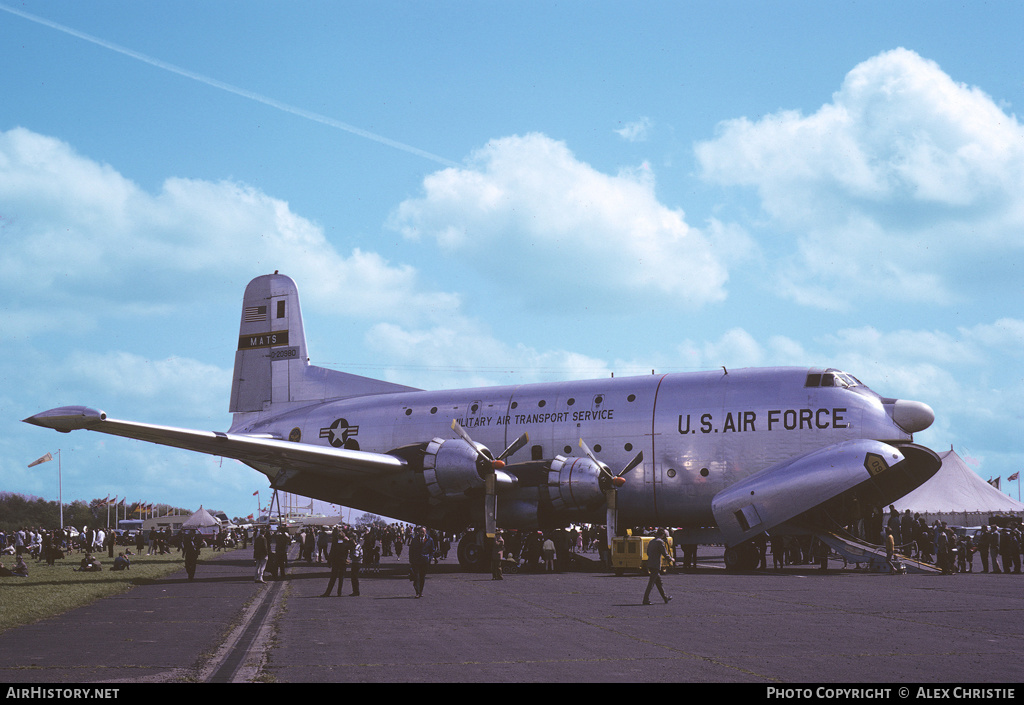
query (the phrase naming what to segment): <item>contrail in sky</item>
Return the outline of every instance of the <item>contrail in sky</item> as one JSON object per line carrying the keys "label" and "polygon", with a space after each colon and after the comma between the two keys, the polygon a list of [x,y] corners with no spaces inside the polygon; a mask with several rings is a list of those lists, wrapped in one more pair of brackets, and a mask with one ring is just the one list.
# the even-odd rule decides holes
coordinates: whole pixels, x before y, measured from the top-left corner
{"label": "contrail in sky", "polygon": [[449,167],[459,167],[457,163],[426,151],[388,138],[323,115],[296,107],[239,87],[205,76],[90,35],[32,14],[1,4],[0,9],[33,22],[89,42],[153,66],[294,115],[351,133],[356,135],[430,160]]}

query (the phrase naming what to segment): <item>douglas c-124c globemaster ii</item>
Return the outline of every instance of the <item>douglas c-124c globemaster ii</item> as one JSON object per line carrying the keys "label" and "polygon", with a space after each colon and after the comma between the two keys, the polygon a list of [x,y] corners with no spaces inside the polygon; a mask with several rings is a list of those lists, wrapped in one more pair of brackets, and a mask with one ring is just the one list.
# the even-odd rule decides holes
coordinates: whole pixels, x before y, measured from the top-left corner
{"label": "douglas c-124c globemaster ii", "polygon": [[239,460],[266,475],[276,489],[448,531],[476,527],[459,545],[460,562],[474,566],[483,562],[484,535],[493,535],[495,528],[548,529],[583,522],[609,525],[609,541],[618,526],[678,526],[727,545],[726,562],[732,567],[749,567],[754,557],[750,539],[772,530],[822,534],[851,523],[850,507],[887,506],[931,477],[941,465],[934,451],[913,443],[912,434],[931,426],[935,414],[925,403],[881,397],[850,375],[833,369],[781,368],[743,369],[440,391],[426,391],[309,365],[296,285],[291,278],[276,273],[251,280],[244,295],[230,406],[234,421],[227,432],[190,430],[114,419],[95,409],[78,406],[56,408],[30,417],[26,422],[64,432],[86,429]]}

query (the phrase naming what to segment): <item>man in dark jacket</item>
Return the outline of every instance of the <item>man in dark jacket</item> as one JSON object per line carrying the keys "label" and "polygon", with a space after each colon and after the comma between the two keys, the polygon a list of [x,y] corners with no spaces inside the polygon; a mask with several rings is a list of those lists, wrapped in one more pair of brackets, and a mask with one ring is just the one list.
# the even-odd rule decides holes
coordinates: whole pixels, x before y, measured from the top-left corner
{"label": "man in dark jacket", "polygon": [[203,542],[202,536],[198,534],[182,536],[182,550],[184,557],[184,564],[189,580],[194,579],[197,564]]}
{"label": "man in dark jacket", "polygon": [[331,571],[329,582],[326,591],[320,596],[325,597],[330,596],[332,590],[337,582],[337,596],[341,596],[343,587],[344,577],[349,551],[349,543],[339,528],[335,528],[328,547],[327,561]]}
{"label": "man in dark jacket", "polygon": [[425,582],[426,572],[435,551],[435,546],[425,527],[419,526],[409,548],[409,558],[416,597],[421,598]]}
{"label": "man in dark jacket", "polygon": [[981,558],[982,566],[982,572],[986,573],[989,572],[989,543],[990,535],[988,525],[982,527],[981,533],[977,536],[977,543],[976,547]]}
{"label": "man in dark jacket", "polygon": [[354,533],[350,533],[348,540],[350,564],[350,577],[352,585],[352,592],[349,596],[359,596],[359,578],[363,559],[364,545],[359,539],[358,535]]}
{"label": "man in dark jacket", "polygon": [[258,529],[254,541],[254,557],[256,565],[255,582],[260,583],[265,583],[264,576],[264,572],[268,563],[269,549],[268,540],[264,529]]}
{"label": "man in dark jacket", "polygon": [[656,538],[649,542],[647,548],[647,568],[650,575],[642,604],[651,605],[649,598],[652,590],[655,586],[666,604],[673,598],[665,594],[660,575],[661,570],[662,556],[668,561],[672,561],[666,545],[667,532],[663,529],[658,531]]}
{"label": "man in dark jacket", "polygon": [[286,573],[287,563],[287,555],[289,547],[291,543],[291,538],[286,528],[282,525],[272,539],[273,551],[273,568],[272,573],[275,578],[284,578]]}

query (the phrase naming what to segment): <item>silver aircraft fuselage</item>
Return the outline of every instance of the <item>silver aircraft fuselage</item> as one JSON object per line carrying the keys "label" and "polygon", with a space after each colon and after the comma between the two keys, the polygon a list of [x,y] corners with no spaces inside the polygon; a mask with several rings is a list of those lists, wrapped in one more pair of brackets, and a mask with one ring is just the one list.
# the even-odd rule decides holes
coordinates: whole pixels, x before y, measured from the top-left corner
{"label": "silver aircraft fuselage", "polygon": [[[504,448],[523,432],[528,433],[530,458],[539,460],[578,453],[578,440],[583,437],[601,461],[614,469],[642,450],[644,459],[617,494],[622,521],[651,526],[713,526],[711,500],[718,492],[744,478],[787,459],[850,439],[871,439],[893,443],[911,442],[912,436],[892,419],[898,401],[883,398],[846,374],[805,368],[751,368],[484,388],[382,394],[319,404],[248,425],[243,432],[285,438],[299,429],[302,441],[382,453],[435,437],[453,437],[450,427],[454,419],[479,443],[491,449]],[[499,495],[498,524],[508,527],[544,525],[522,508],[536,506],[540,485],[526,485]],[[428,495],[423,483],[410,475],[409,482],[396,482],[390,489],[393,505],[359,508],[391,516],[402,505],[425,503]],[[563,518],[603,522],[603,509],[598,507],[583,518],[571,515]],[[330,499],[347,505],[360,493],[346,490]],[[823,374],[830,386],[821,386]]]}
{"label": "silver aircraft fuselage", "polygon": [[913,443],[913,433],[928,428],[935,416],[924,403],[881,397],[853,377],[837,370],[787,367],[740,369],[428,392],[309,364],[297,287],[289,277],[276,273],[253,278],[244,294],[229,409],[235,416],[228,432],[191,430],[109,418],[104,412],[84,406],[55,408],[24,421],[63,432],[84,429],[240,460],[265,474],[274,488],[405,521],[458,530],[466,527],[548,529],[574,522],[606,523],[612,535],[623,524],[711,528],[731,547],[794,523],[820,531],[896,500],[931,477],[940,465],[935,453]]}

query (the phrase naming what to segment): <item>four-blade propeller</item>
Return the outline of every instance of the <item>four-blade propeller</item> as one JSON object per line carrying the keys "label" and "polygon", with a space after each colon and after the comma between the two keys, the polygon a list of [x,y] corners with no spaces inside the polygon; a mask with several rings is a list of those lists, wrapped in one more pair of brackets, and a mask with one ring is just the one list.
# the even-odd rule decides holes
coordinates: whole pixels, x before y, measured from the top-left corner
{"label": "four-blade propeller", "polygon": [[490,457],[490,451],[473,441],[469,434],[462,427],[457,420],[453,420],[451,427],[463,440],[476,450],[478,458],[477,465],[478,471],[485,483],[484,506],[485,533],[488,538],[494,538],[496,531],[496,503],[497,471],[505,467],[505,459],[512,455],[528,443],[529,438],[528,433],[523,433],[496,458]]}
{"label": "four-blade propeller", "polygon": [[643,451],[638,452],[617,474],[613,475],[609,467],[604,463],[598,460],[582,438],[580,438],[579,445],[590,459],[601,471],[599,484],[605,495],[606,505],[606,528],[608,548],[612,549],[612,540],[617,531],[617,490],[625,484],[625,476],[643,462]]}
{"label": "four-blade propeller", "polygon": [[[496,531],[496,489],[498,481],[498,473],[506,465],[505,460],[526,445],[529,440],[528,433],[523,433],[495,459],[487,448],[475,442],[457,420],[452,420],[451,429],[477,452],[477,469],[485,483],[484,508],[485,532],[488,538],[493,538]],[[584,453],[600,471],[599,482],[600,489],[604,492],[607,509],[607,538],[609,550],[617,529],[617,516],[616,493],[626,482],[625,476],[643,462],[643,452],[638,452],[618,473],[613,474],[608,465],[598,460],[584,440],[580,437],[579,444]]]}

